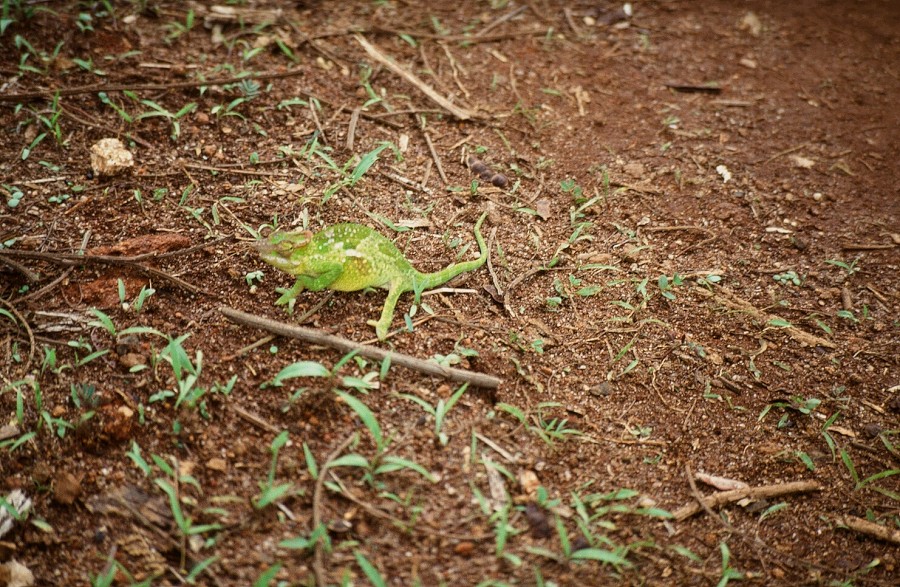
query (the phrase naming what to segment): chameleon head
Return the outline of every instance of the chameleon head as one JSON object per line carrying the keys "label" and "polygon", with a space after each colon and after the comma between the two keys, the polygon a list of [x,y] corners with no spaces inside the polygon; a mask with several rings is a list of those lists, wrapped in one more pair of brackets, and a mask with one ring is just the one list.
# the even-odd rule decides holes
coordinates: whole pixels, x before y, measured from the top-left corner
{"label": "chameleon head", "polygon": [[312,231],[294,232],[285,232],[277,231],[266,238],[258,240],[254,245],[260,256],[265,262],[281,270],[288,272],[296,268],[295,254],[311,242],[313,235]]}

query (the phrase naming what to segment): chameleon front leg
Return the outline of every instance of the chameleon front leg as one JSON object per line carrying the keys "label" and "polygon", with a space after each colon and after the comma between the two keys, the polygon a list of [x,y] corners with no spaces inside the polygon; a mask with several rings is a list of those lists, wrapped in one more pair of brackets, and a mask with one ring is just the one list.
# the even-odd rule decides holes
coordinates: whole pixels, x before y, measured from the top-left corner
{"label": "chameleon front leg", "polygon": [[298,278],[290,289],[276,288],[276,291],[282,294],[276,302],[276,305],[283,305],[287,304],[296,298],[298,294],[302,292],[304,288],[302,281]]}
{"label": "chameleon front leg", "polygon": [[393,281],[390,285],[380,318],[377,322],[373,320],[366,321],[370,325],[375,326],[377,338],[383,341],[387,336],[400,295],[405,291],[402,281]]}
{"label": "chameleon front leg", "polygon": [[305,290],[314,291],[320,291],[326,288],[340,276],[343,270],[342,264],[337,263],[322,266],[323,271],[317,275],[298,275],[294,284],[290,289],[284,290],[276,290],[282,293],[282,296],[276,301],[276,305],[284,305],[295,299],[298,294]]}

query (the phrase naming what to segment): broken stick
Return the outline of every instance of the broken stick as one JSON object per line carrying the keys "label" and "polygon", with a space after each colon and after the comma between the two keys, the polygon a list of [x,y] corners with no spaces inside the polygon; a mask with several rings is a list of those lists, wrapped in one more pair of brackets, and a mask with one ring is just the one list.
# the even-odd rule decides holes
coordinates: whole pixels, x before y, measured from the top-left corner
{"label": "broken stick", "polygon": [[391,351],[386,351],[377,347],[358,343],[342,337],[327,334],[318,330],[284,323],[239,311],[228,307],[220,307],[219,311],[233,322],[256,327],[278,335],[299,339],[311,343],[336,349],[343,352],[356,351],[361,356],[377,360],[389,359],[391,363],[432,375],[458,382],[466,382],[476,387],[496,389],[503,380],[494,376],[446,367],[434,362]]}
{"label": "broken stick", "polygon": [[416,87],[429,98],[460,120],[466,120],[475,118],[474,114],[465,108],[455,105],[411,72],[403,68],[360,35],[355,33],[354,38],[361,45],[368,55]]}
{"label": "broken stick", "polygon": [[854,516],[846,515],[837,517],[836,521],[840,524],[846,526],[848,529],[874,537],[878,539],[900,545],[900,531],[860,518]]}
{"label": "broken stick", "polygon": [[715,493],[702,499],[702,505],[697,500],[683,506],[674,512],[673,516],[676,521],[682,521],[696,514],[706,507],[711,508],[727,503],[735,502],[745,498],[756,499],[774,497],[796,493],[800,493],[820,490],[821,486],[816,481],[799,481],[782,484],[743,488]]}

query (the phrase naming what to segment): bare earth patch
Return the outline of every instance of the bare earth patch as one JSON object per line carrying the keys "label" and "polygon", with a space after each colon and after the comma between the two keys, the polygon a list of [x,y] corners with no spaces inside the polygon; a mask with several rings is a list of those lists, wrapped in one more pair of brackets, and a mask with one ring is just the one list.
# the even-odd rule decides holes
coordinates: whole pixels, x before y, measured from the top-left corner
{"label": "bare earth patch", "polygon": [[[79,585],[337,585],[726,585],[892,585],[900,572],[900,190],[900,6],[897,2],[651,1],[630,3],[491,0],[487,2],[30,2],[7,0],[0,24],[0,400],[0,584]],[[401,296],[388,340],[379,343],[370,324],[384,304],[384,292],[301,292],[290,311],[274,303],[295,278],[262,263],[252,245],[275,228],[315,231],[338,222],[364,223],[392,240],[418,270],[429,273],[476,255],[472,226],[484,210],[490,261],[431,294]],[[306,342],[286,336],[295,325],[314,331]],[[360,348],[362,344],[397,353],[392,360]]]}

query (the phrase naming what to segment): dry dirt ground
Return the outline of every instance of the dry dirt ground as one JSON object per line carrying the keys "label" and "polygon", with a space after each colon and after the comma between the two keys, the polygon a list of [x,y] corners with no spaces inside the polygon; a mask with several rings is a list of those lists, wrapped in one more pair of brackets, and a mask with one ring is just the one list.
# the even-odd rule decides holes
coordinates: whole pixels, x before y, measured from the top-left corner
{"label": "dry dirt ground", "polygon": [[[0,518],[13,523],[0,539],[0,577],[24,566],[40,585],[174,584],[229,585],[726,585],[890,585],[900,576],[900,410],[898,354],[900,2],[892,1],[635,1],[630,16],[612,1],[479,1],[227,2],[224,8],[182,2],[4,2],[1,24],[0,158]],[[251,244],[274,227],[302,230],[348,221],[367,224],[390,238],[424,272],[474,255],[473,223],[484,210],[491,262],[416,302],[411,292],[401,298],[388,341],[372,340],[385,292],[303,292],[290,314],[274,302],[293,278],[262,263]],[[499,386],[460,386],[459,382],[268,332],[223,316],[222,306],[502,380]],[[111,177],[91,170],[91,146],[118,137],[133,156],[133,166]],[[698,499],[736,489],[697,508]]]}

